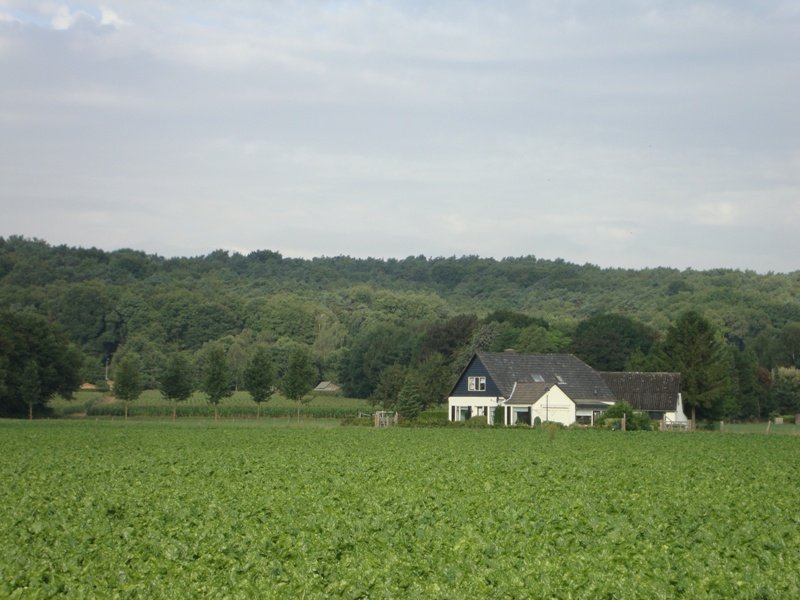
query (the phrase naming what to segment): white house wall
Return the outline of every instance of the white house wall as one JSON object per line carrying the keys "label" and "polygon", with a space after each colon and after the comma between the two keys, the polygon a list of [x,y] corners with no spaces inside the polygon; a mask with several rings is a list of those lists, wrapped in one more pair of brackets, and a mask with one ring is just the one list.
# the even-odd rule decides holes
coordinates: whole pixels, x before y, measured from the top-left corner
{"label": "white house wall", "polygon": [[547,421],[556,422],[566,425],[570,425],[576,421],[576,409],[575,404],[558,386],[554,386],[532,405],[532,418],[533,422],[538,417],[542,422]]}
{"label": "white house wall", "polygon": [[[474,397],[476,396],[462,397],[452,396],[448,398],[448,420],[462,421],[461,410],[467,408],[471,408],[473,417],[482,412],[487,419],[487,423],[493,424],[494,411],[498,404],[499,397]],[[453,419],[453,410],[454,406],[456,409],[455,419]]]}

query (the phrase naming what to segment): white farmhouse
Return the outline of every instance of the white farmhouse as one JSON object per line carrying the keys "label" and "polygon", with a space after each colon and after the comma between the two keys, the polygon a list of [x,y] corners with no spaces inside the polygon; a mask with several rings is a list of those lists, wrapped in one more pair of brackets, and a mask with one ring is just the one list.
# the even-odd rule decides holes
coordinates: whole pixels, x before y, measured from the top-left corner
{"label": "white farmhouse", "polygon": [[682,408],[680,392],[680,375],[676,373],[599,373],[572,354],[521,354],[513,352],[492,353],[479,351],[472,358],[449,394],[448,407],[450,421],[464,421],[474,417],[484,417],[489,424],[502,421],[505,425],[529,424],[548,421],[569,425],[576,423],[590,425],[610,406],[619,400],[625,399],[637,410],[647,412],[653,419],[686,420]]}

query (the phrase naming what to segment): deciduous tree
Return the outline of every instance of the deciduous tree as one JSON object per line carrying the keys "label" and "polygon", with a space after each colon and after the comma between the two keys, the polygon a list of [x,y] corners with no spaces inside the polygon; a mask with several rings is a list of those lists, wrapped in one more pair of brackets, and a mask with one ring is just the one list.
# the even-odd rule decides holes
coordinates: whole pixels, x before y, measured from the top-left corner
{"label": "deciduous tree", "polygon": [[656,338],[656,333],[644,325],[628,317],[617,314],[598,314],[579,323],[573,336],[572,351],[580,358],[597,370],[606,371],[622,371],[633,354],[637,351],[647,355]]}
{"label": "deciduous tree", "polygon": [[113,391],[115,397],[123,401],[125,418],[127,421],[129,409],[129,403],[137,399],[141,394],[143,390],[138,356],[132,353],[128,353],[121,359],[119,364],[115,367]]}
{"label": "deciduous tree", "polygon": [[160,390],[163,397],[173,402],[173,421],[176,417],[177,413],[177,403],[186,400],[191,396],[194,387],[190,362],[183,354],[175,353],[169,358],[161,378],[160,386]]}
{"label": "deciduous tree", "polygon": [[295,401],[297,404],[297,417],[300,418],[300,406],[314,386],[317,374],[308,352],[304,348],[298,347],[292,354],[286,371],[280,385],[283,395],[288,399]]}
{"label": "deciduous tree", "polygon": [[218,405],[223,398],[230,397],[233,393],[229,381],[229,373],[224,350],[218,346],[213,346],[207,351],[205,365],[205,370],[202,376],[201,385],[201,390],[206,394],[208,401],[214,406],[214,418],[218,421]]}
{"label": "deciduous tree", "polygon": [[263,346],[259,346],[244,371],[244,379],[245,387],[257,405],[257,418],[260,418],[260,411],[261,403],[268,401],[273,393],[275,384],[275,371],[273,362],[268,349]]}
{"label": "deciduous tree", "polygon": [[79,350],[69,343],[60,327],[35,314],[2,312],[0,316],[0,416],[14,417],[26,415],[30,417],[43,408],[52,395],[57,394],[70,398],[80,382],[80,371],[83,359]]}
{"label": "deciduous tree", "polygon": [[381,406],[384,410],[391,410],[395,409],[399,393],[403,386],[405,380],[407,369],[402,365],[391,365],[382,371],[377,385],[373,393],[370,397],[370,403]]}

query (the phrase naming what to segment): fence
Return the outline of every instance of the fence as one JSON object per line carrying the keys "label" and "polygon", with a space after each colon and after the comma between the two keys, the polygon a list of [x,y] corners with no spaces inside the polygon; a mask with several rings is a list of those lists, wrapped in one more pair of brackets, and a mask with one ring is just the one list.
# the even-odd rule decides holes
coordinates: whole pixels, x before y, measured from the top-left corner
{"label": "fence", "polygon": [[375,427],[378,428],[394,426],[398,425],[398,414],[399,413],[395,412],[380,411],[373,414],[373,422]]}

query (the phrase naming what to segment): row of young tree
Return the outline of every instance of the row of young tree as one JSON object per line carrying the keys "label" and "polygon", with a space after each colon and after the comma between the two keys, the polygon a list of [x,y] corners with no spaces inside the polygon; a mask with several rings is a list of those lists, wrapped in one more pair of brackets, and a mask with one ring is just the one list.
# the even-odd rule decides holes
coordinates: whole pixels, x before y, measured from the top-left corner
{"label": "row of young tree", "polygon": [[[177,404],[189,399],[195,391],[201,391],[213,407],[215,420],[219,417],[218,409],[220,402],[233,394],[234,390],[230,383],[230,368],[222,346],[211,346],[204,354],[200,371],[184,354],[176,353],[169,357],[162,371],[158,387],[163,397],[173,403],[173,420],[177,415]],[[257,405],[257,418],[260,418],[261,405],[269,400],[276,391],[280,391],[286,398],[296,402],[299,418],[301,403],[309,399],[308,395],[316,383],[316,371],[308,353],[298,347],[291,356],[281,378],[277,378],[272,356],[267,347],[259,346],[255,350],[244,371],[244,383],[245,389]],[[139,356],[128,353],[117,365],[114,371],[113,395],[124,403],[124,415],[127,420],[129,403],[139,398],[144,389]]]}

